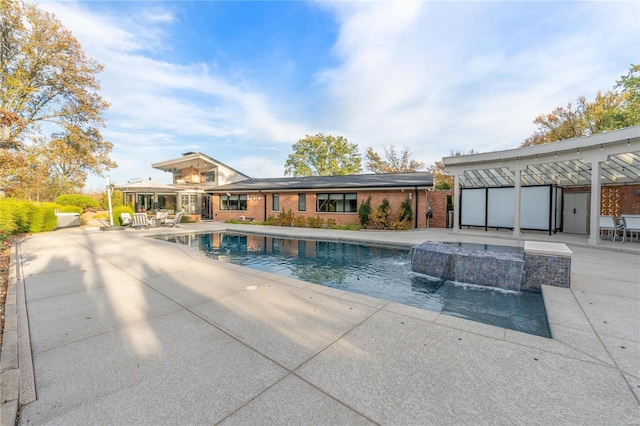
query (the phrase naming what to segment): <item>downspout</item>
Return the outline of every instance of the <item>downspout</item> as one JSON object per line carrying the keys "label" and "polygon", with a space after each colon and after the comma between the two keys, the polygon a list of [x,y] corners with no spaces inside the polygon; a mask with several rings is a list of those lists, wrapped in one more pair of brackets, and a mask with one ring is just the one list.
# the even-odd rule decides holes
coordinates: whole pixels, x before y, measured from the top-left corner
{"label": "downspout", "polygon": [[418,190],[416,185],[414,188],[415,207],[414,222],[414,229],[418,229],[418,209],[419,205],[418,200]]}

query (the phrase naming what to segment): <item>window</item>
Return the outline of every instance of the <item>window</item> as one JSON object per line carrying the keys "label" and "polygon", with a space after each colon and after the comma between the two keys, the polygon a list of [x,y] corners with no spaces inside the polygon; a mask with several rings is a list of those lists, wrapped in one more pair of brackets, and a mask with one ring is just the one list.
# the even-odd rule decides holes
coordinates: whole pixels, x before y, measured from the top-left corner
{"label": "window", "polygon": [[202,173],[204,182],[215,182],[215,171],[208,171],[210,172],[206,172]]}
{"label": "window", "polygon": [[153,194],[146,194],[138,193],[137,195],[136,210],[137,212],[141,212],[150,211],[153,207]]}
{"label": "window", "polygon": [[240,195],[235,194],[233,195],[220,195],[220,210],[247,210],[247,201],[248,197],[246,194]]}
{"label": "window", "polygon": [[158,194],[158,209],[163,210],[176,210],[176,195],[174,194]]}
{"label": "window", "polygon": [[280,210],[279,203],[279,194],[272,194],[272,210],[274,211],[278,211]]}
{"label": "window", "polygon": [[298,211],[306,211],[306,194],[302,193],[298,194]]}
{"label": "window", "polygon": [[333,193],[329,194],[317,194],[317,201],[316,212],[357,212],[357,194],[353,193]]}
{"label": "window", "polygon": [[199,214],[200,212],[198,208],[198,198],[197,194],[181,194],[180,197],[181,205],[180,207],[182,212],[186,214]]}

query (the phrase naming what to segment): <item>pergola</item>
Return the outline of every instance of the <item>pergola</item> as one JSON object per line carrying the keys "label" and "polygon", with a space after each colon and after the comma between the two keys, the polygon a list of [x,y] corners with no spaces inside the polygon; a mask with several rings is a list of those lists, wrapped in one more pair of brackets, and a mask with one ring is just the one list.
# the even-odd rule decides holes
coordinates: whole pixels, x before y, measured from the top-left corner
{"label": "pergola", "polygon": [[455,177],[454,192],[454,232],[460,231],[460,188],[469,188],[514,187],[513,210],[513,235],[518,238],[522,232],[520,224],[522,187],[537,185],[555,185],[562,188],[579,187],[590,187],[591,196],[590,200],[589,244],[597,244],[599,235],[599,221],[602,185],[638,183],[640,179],[640,125],[617,130],[545,144],[508,150],[443,158],[445,170]]}

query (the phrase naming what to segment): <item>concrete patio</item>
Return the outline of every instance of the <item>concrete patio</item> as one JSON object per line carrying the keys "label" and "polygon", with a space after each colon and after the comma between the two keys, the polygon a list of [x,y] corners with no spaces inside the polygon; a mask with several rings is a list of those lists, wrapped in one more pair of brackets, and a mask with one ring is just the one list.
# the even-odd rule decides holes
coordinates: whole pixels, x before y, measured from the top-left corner
{"label": "concrete patio", "polygon": [[[210,224],[184,224],[180,228],[111,232],[79,228],[32,236],[19,244],[7,300],[7,314],[1,360],[2,425],[13,425],[20,401],[19,424],[288,424],[543,424],[587,425],[640,424],[640,242],[605,242],[599,247],[586,246],[586,236],[524,234],[518,241],[501,232],[465,231],[455,234],[443,229],[397,232],[364,232]],[[146,237],[154,234],[214,231],[223,228],[291,236],[374,242],[408,247],[424,241],[460,241],[522,246],[525,240],[566,242],[572,251],[572,289],[544,287],[543,294],[554,339],[547,339],[287,278],[208,259],[191,248]]]}

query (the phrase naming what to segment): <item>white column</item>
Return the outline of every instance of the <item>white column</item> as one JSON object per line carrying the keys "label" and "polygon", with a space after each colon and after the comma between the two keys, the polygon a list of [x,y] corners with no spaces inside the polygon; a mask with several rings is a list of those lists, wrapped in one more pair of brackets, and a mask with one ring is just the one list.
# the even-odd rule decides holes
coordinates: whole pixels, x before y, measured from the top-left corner
{"label": "white column", "polygon": [[521,234],[520,224],[521,214],[521,168],[517,166],[514,170],[514,222],[513,237],[519,238]]}
{"label": "white column", "polygon": [[593,245],[598,245],[599,237],[600,232],[599,223],[601,200],[601,192],[600,188],[601,182],[600,163],[598,159],[593,159],[591,163],[591,187],[590,210],[590,235],[588,240],[588,244]]}
{"label": "white column", "polygon": [[459,232],[460,229],[459,224],[460,202],[460,181],[459,174],[455,172],[454,177],[454,198],[453,202],[454,206],[453,231],[455,233]]}

